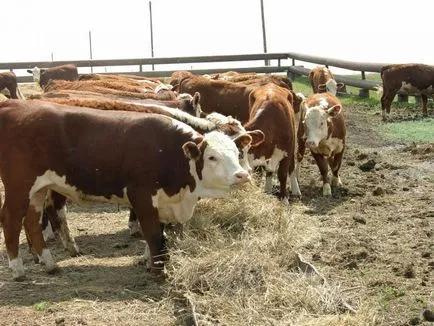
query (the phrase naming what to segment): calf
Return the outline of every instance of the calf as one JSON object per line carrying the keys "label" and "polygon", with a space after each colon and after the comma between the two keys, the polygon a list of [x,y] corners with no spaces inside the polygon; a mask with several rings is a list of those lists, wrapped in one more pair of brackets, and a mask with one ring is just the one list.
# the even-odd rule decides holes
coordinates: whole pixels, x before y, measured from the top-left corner
{"label": "calf", "polygon": [[422,64],[393,64],[382,67],[381,72],[382,83],[383,82],[381,99],[382,113],[383,120],[387,120],[387,117],[390,112],[391,104],[397,92],[401,91],[415,95],[420,95],[422,100],[422,111],[424,116],[427,116],[427,105],[428,97],[432,97],[434,93],[433,89],[434,85],[434,66]]}
{"label": "calf", "polygon": [[62,65],[45,69],[43,69],[36,67],[32,69],[27,70],[27,72],[33,75],[34,81],[40,85],[43,90],[50,80],[66,80],[71,81],[78,80],[78,71],[76,66],[72,64],[65,64],[67,65]]}
{"label": "calf", "polygon": [[295,115],[299,104],[293,93],[289,90],[271,83],[257,88],[250,93],[249,100],[250,105],[249,114],[249,120],[245,125],[246,130],[260,129],[265,135],[265,140],[257,146],[251,147],[250,152],[251,166],[265,166],[266,172],[265,192],[271,192],[272,184],[272,176],[274,172],[277,172],[280,185],[279,197],[286,205],[288,202],[288,195],[286,187],[287,177],[289,172],[292,193],[295,197],[301,195],[298,184],[295,171],[295,157],[296,135]]}
{"label": "calf", "polygon": [[326,67],[321,66],[317,66],[317,67],[311,70],[309,74],[309,79],[312,87],[313,93],[321,93],[328,92],[332,94],[332,95],[336,95],[338,90],[342,91],[345,86],[343,83],[337,83],[331,71]]}
{"label": "calf", "polygon": [[345,141],[346,131],[344,117],[342,110],[342,105],[336,97],[329,93],[324,93],[320,94],[315,94],[307,98],[301,105],[301,114],[298,132],[298,161],[297,168],[298,170],[305,153],[306,146],[309,148],[313,156],[320,171],[323,183],[323,195],[327,196],[331,195],[331,189],[328,174],[328,166],[330,166],[332,173],[331,186],[338,186],[342,185],[339,175],[339,172],[345,147]]}
{"label": "calf", "polygon": [[0,91],[4,89],[5,89],[9,90],[10,98],[15,99],[24,99],[18,88],[17,83],[16,75],[12,72],[1,72],[0,75]]}
{"label": "calf", "polygon": [[54,270],[56,265],[43,239],[39,222],[48,190],[53,190],[75,202],[100,201],[130,205],[137,215],[151,254],[151,271],[161,274],[165,253],[162,223],[185,222],[192,216],[196,202],[201,197],[221,198],[225,196],[233,187],[250,181],[249,173],[239,165],[236,145],[229,137],[218,132],[212,132],[202,135],[180,121],[160,115],[120,111],[104,111],[73,107],[66,109],[59,109],[57,104],[40,101],[24,101],[10,100],[0,104],[0,151],[2,155],[0,170],[5,189],[5,199],[0,215],[10,267],[15,280],[24,278],[23,263],[18,251],[20,229],[23,224],[35,251],[48,272]]}

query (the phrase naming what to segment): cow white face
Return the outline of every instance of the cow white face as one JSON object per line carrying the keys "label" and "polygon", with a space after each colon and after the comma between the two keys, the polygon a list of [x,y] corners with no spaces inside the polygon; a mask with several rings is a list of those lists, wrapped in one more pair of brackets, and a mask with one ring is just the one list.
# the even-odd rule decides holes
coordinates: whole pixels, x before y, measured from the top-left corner
{"label": "cow white face", "polygon": [[28,69],[27,72],[33,75],[33,78],[34,82],[38,83],[40,82],[41,74],[41,69],[37,67],[32,68],[34,69]]}
{"label": "cow white face", "polygon": [[305,130],[306,144],[309,148],[316,148],[322,140],[327,139],[328,133],[328,121],[329,117],[333,117],[340,113],[342,108],[340,105],[336,105],[330,108],[326,108],[322,105],[306,108],[305,118],[303,122]]}
{"label": "cow white face", "polygon": [[326,88],[327,92],[332,93],[330,94],[336,95],[337,91],[337,82],[333,79],[329,79],[326,83]]}
{"label": "cow white face", "polygon": [[[202,157],[203,161],[203,165],[201,171],[196,171],[198,179],[195,178],[199,183],[202,190],[201,196],[212,197],[216,198],[225,196],[232,186],[239,185],[250,181],[250,177],[249,172],[242,168],[239,162],[239,152],[235,143],[228,136],[216,131],[213,131],[204,135],[204,140],[207,144]],[[190,166],[197,165],[195,161],[190,161]],[[193,154],[190,156],[186,153],[187,157],[194,158]],[[185,145],[184,146],[184,152],[186,152]]]}

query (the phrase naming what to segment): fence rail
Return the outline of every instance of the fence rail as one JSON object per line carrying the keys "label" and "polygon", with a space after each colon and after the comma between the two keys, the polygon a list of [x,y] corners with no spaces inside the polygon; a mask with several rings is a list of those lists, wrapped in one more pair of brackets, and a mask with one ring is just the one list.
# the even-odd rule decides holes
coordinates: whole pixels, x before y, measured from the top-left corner
{"label": "fence rail", "polygon": [[[42,68],[46,68],[69,63],[75,64],[79,68],[105,67],[116,66],[137,66],[137,71],[133,72],[120,71],[111,73],[134,74],[148,76],[169,76],[174,70],[143,70],[143,66],[152,65],[152,66],[194,63],[229,62],[240,62],[263,61],[266,65],[251,66],[253,67],[225,68],[191,69],[191,72],[201,74],[223,72],[229,70],[233,70],[241,72],[274,73],[278,72],[296,75],[308,75],[309,69],[296,65],[296,60],[304,62],[324,65],[330,67],[334,67],[356,71],[362,73],[360,79],[336,75],[336,80],[361,89],[359,95],[365,95],[369,94],[368,90],[374,90],[380,84],[365,79],[365,72],[380,72],[381,68],[389,63],[378,63],[356,62],[291,52],[284,53],[268,53],[236,55],[200,56],[182,57],[150,58],[123,59],[101,60],[50,61],[40,61],[20,62],[0,63],[0,70],[30,69],[36,66]],[[18,82],[28,82],[32,81],[32,76],[18,76]],[[284,59],[284,65],[281,64]]]}

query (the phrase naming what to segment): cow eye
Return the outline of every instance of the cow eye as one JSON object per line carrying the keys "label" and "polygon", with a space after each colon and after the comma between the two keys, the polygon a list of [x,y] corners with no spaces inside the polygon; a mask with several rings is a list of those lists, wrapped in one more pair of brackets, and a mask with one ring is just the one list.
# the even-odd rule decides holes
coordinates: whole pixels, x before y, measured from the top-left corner
{"label": "cow eye", "polygon": [[208,159],[211,161],[217,161],[217,158],[214,156],[210,156]]}
{"label": "cow eye", "polygon": [[324,124],[324,122],[320,122],[322,123],[319,125],[323,126]]}

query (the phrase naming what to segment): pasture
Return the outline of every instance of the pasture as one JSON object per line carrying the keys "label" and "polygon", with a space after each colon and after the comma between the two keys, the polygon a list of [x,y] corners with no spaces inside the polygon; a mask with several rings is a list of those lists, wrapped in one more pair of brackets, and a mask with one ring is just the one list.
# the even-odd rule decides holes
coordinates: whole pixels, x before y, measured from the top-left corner
{"label": "pasture", "polygon": [[[22,232],[21,249],[28,279],[22,282],[12,281],[2,235],[0,245],[0,325],[301,325],[430,325],[425,319],[434,308],[432,271],[434,266],[434,140],[430,135],[414,143],[411,132],[406,138],[397,138],[401,129],[408,129],[408,121],[424,123],[423,134],[432,130],[433,108],[431,103],[428,119],[418,120],[419,104],[403,106],[399,111],[392,107],[393,123],[381,123],[379,100],[374,98],[364,102],[350,98],[343,99],[348,131],[347,146],[341,171],[343,187],[333,190],[332,198],[323,198],[318,170],[310,154],[305,156],[300,175],[301,200],[292,199],[289,208],[283,207],[276,198],[262,193],[262,180],[244,187],[225,200],[200,200],[192,218],[181,233],[175,229],[168,234],[170,260],[166,267],[167,278],[155,278],[146,272],[142,256],[145,245],[143,239],[131,237],[127,229],[128,208],[103,204],[85,207],[68,204],[68,219],[71,230],[83,255],[71,259],[58,239],[48,244],[61,269],[57,274],[47,275],[39,264],[34,263]],[[293,88],[304,92],[305,82],[302,78]],[[23,91],[33,92],[32,88],[21,85]]]}

